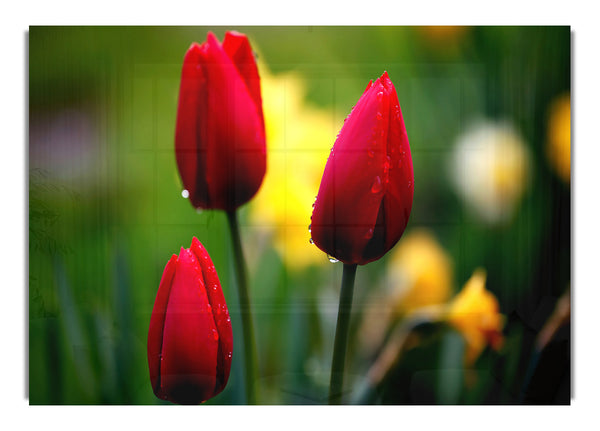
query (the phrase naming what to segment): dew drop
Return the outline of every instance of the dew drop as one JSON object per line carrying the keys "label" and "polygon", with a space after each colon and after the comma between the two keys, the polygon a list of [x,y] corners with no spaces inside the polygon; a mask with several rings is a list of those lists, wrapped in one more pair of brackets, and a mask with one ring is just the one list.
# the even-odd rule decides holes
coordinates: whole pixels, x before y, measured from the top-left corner
{"label": "dew drop", "polygon": [[365,235],[366,240],[367,239],[371,239],[373,236],[374,230],[372,226],[371,228],[369,228]]}
{"label": "dew drop", "polygon": [[412,181],[408,181],[408,188],[410,188],[412,184]]}
{"label": "dew drop", "polygon": [[311,238],[310,237],[309,242],[312,246],[314,244],[314,240]]}
{"label": "dew drop", "polygon": [[371,187],[371,192],[374,193],[379,193],[382,189],[382,185],[381,178],[378,176],[377,176],[374,181]]}
{"label": "dew drop", "polygon": [[368,156],[371,158],[373,158],[375,154],[375,151],[372,149],[371,148],[368,152]]}
{"label": "dew drop", "polygon": [[391,157],[387,156],[387,160],[385,161],[383,165],[383,169],[384,175],[388,173],[389,172],[390,164],[390,158]]}
{"label": "dew drop", "polygon": [[213,338],[214,340],[218,340],[219,338],[218,332],[215,330],[213,330]]}
{"label": "dew drop", "polygon": [[377,120],[381,120],[383,116],[381,112],[377,112],[376,116]]}
{"label": "dew drop", "polygon": [[228,358],[231,358],[232,357],[232,353],[230,351],[228,354]]}
{"label": "dew drop", "polygon": [[330,255],[327,255],[329,262],[334,263],[336,263],[340,261],[334,257]]}
{"label": "dew drop", "polygon": [[186,199],[189,198],[189,191],[187,189],[183,189],[181,193],[182,197]]}
{"label": "dew drop", "polygon": [[308,229],[309,234],[311,231],[311,224],[309,224]]}
{"label": "dew drop", "polygon": [[377,94],[377,98],[378,100],[382,100],[383,96],[383,92],[381,91],[380,90]]}

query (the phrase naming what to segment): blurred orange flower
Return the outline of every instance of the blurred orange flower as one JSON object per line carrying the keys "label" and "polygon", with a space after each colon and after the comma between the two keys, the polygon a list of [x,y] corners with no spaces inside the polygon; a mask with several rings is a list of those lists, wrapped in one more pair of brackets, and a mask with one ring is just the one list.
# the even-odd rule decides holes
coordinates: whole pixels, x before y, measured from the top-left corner
{"label": "blurred orange flower", "polygon": [[570,94],[568,93],[560,96],[554,100],[550,107],[547,134],[548,132],[547,151],[547,155],[552,166],[561,179],[566,183],[570,183],[571,169],[571,143],[570,139],[571,135],[571,113]]}
{"label": "blurred orange flower", "polygon": [[499,312],[498,302],[494,295],[485,289],[486,274],[484,269],[477,269],[465,285],[448,306],[446,318],[447,322],[458,330],[466,341],[465,364],[472,365],[488,343],[493,348],[497,350],[503,345],[502,329],[504,324],[504,318]]}
{"label": "blurred orange flower", "polygon": [[417,27],[420,31],[425,37],[433,42],[446,42],[446,44],[449,40],[460,39],[466,33],[469,28],[465,26],[445,26],[427,26]]}

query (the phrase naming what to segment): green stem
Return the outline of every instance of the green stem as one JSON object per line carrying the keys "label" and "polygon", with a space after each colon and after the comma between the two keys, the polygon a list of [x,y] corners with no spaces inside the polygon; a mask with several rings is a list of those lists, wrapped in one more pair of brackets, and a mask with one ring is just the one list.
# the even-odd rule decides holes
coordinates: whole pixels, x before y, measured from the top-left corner
{"label": "green stem", "polygon": [[236,210],[226,212],[229,226],[231,233],[231,237],[235,260],[234,258],[237,279],[238,291],[242,322],[244,353],[245,375],[245,384],[247,404],[257,404],[257,400],[255,384],[255,377],[257,374],[257,365],[253,324],[246,271],[246,267],[241,242]]}
{"label": "green stem", "polygon": [[329,395],[329,404],[341,404],[344,372],[345,359],[353,295],[354,283],[357,266],[356,264],[344,264],[337,322],[334,344]]}

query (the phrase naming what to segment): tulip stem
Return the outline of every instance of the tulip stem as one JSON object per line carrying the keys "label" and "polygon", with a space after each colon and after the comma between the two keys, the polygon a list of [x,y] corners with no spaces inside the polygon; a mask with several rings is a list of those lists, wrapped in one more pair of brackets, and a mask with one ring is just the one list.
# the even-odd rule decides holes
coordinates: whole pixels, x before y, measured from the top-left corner
{"label": "tulip stem", "polygon": [[343,271],[338,314],[334,344],[329,393],[329,404],[341,404],[346,350],[348,337],[353,295],[354,284],[357,266],[356,264],[344,264]]}
{"label": "tulip stem", "polygon": [[244,344],[245,384],[247,405],[257,404],[257,400],[255,384],[255,380],[257,365],[254,334],[250,300],[248,292],[248,286],[246,268],[242,247],[237,216],[237,211],[226,211],[230,230],[232,243],[235,259],[234,258],[236,272],[239,300],[241,313]]}

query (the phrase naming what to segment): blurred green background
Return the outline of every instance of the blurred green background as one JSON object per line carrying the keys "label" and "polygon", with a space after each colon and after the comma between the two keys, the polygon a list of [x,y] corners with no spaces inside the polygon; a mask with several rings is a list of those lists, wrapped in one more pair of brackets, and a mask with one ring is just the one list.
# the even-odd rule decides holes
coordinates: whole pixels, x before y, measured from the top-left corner
{"label": "blurred green background", "polygon": [[[571,196],[568,176],[560,175],[571,160],[552,157],[556,132],[553,106],[571,92],[571,36],[569,27],[234,27],[248,36],[258,56],[268,137],[277,136],[277,143],[269,142],[269,157],[289,163],[314,156],[318,168],[307,193],[314,199],[327,154],[344,119],[369,82],[387,70],[396,87],[411,146],[415,175],[415,201],[407,230],[427,229],[452,259],[452,291],[457,292],[478,266],[487,269],[487,288],[496,296],[505,319],[503,350],[487,350],[468,368],[462,362],[463,341],[453,330],[423,335],[423,342],[408,351],[372,402],[388,404],[461,404],[570,403],[570,328],[564,324],[544,353],[535,351],[535,340],[562,294],[568,291],[571,275]],[[222,40],[226,27],[30,27],[29,38],[29,399],[31,404],[166,404],[154,397],[148,378],[146,343],[149,320],[162,271],[170,256],[197,236],[210,253],[219,274],[231,315],[234,333],[234,356],[230,380],[225,390],[208,404],[244,404],[240,317],[225,214],[213,211],[196,212],[183,197],[174,155],[174,130],[182,58],[192,41],[204,42],[208,30]],[[267,199],[270,166],[263,191],[240,211],[243,240],[248,262],[258,348],[261,401],[266,404],[324,404],[326,397],[342,268],[309,243],[308,220],[292,220],[297,211],[291,198]],[[360,326],[368,323],[362,310],[389,294],[389,257],[358,269],[345,388],[353,395],[371,360],[361,353]],[[512,148],[501,147],[472,171],[462,157],[485,147],[469,134],[480,123],[481,136],[491,137],[497,129],[511,131],[510,141],[517,141],[519,163],[486,181],[498,160],[512,160]],[[287,108],[293,98],[297,109],[320,122],[302,121],[289,110],[270,124],[270,87]],[[291,245],[300,231],[309,256],[300,263]],[[283,217],[273,216],[265,203],[287,207]],[[453,180],[453,176],[466,180],[466,189]],[[483,192],[474,191],[467,184],[481,185]],[[271,180],[289,185],[285,176]],[[456,152],[464,140],[467,150]]]}

